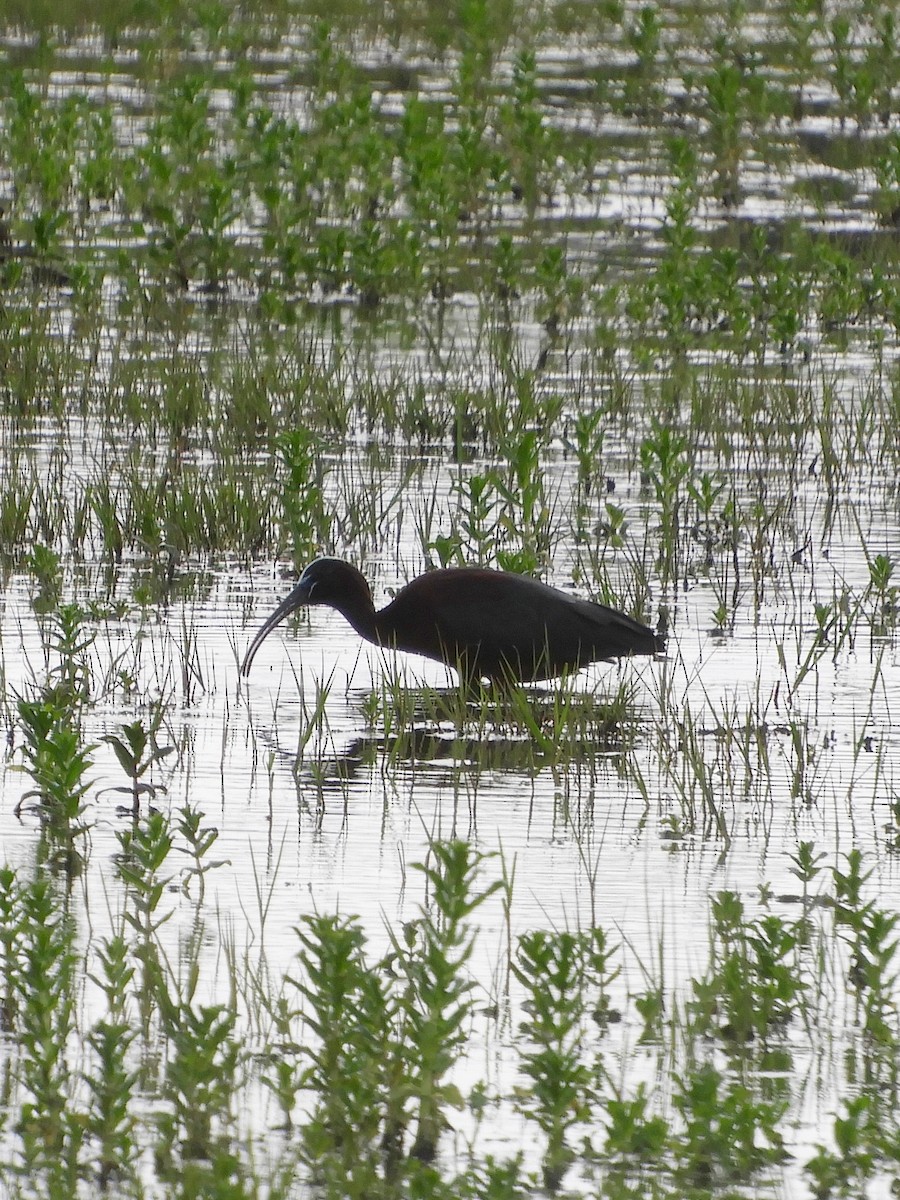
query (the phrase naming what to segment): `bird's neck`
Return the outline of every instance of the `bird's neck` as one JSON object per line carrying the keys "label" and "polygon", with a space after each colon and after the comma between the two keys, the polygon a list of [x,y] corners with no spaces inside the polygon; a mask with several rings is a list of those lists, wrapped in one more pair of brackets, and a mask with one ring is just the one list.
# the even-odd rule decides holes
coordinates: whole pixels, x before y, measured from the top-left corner
{"label": "bird's neck", "polygon": [[378,633],[376,613],[370,597],[359,595],[352,595],[342,599],[341,605],[334,605],[358,634],[367,641],[378,644],[380,640]]}

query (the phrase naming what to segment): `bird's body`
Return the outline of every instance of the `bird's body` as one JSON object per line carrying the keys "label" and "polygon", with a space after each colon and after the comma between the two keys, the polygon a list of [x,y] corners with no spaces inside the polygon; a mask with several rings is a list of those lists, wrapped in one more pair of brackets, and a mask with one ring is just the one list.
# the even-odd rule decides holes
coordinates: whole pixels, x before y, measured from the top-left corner
{"label": "bird's body", "polygon": [[362,638],[377,645],[419,654],[454,667],[466,681],[482,677],[497,681],[533,681],[551,678],[593,662],[631,654],[652,655],[663,648],[662,640],[650,628],[619,611],[575,597],[523,575],[481,568],[454,568],[431,571],[410,581],[386,607],[376,612],[366,580],[355,567],[338,559],[320,558],[306,568],[296,586],[256,634],[242,662],[242,673],[247,675],[257,650],[269,632],[294,610],[305,605],[325,604],[338,610]]}

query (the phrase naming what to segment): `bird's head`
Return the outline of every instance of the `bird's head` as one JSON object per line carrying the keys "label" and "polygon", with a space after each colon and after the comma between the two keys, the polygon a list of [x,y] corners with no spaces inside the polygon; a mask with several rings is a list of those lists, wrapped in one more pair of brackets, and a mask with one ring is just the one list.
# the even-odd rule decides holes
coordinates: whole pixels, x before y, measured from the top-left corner
{"label": "bird's head", "polygon": [[373,606],[368,585],[360,572],[350,564],[335,558],[323,557],[313,561],[304,570],[297,584],[261,627],[248,648],[241,666],[241,674],[248,675],[256,653],[268,634],[297,609],[310,605],[327,605],[344,612]]}
{"label": "bird's head", "polygon": [[293,599],[293,604],[286,612],[303,605],[322,604],[341,609],[349,602],[357,601],[362,597],[366,602],[371,603],[371,595],[368,584],[362,575],[354,566],[337,558],[322,557],[315,560],[305,568],[296,586],[286,599],[282,608]]}

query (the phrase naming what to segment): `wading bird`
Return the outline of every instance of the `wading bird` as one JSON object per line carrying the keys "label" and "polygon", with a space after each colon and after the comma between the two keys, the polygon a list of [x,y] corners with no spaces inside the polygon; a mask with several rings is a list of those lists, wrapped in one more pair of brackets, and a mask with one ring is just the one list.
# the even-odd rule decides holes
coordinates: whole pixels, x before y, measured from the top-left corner
{"label": "wading bird", "polygon": [[258,649],[268,634],[292,612],[306,605],[327,605],[339,611],[362,638],[380,646],[419,654],[455,668],[467,684],[480,677],[496,682],[547,680],[592,662],[633,654],[652,655],[664,648],[664,641],[652,629],[614,609],[571,596],[531,578],[497,570],[477,568],[440,569],[425,573],[408,583],[386,607],[376,612],[367,581],[353,565],[327,556],[313,561],[303,572],[298,583],[257,632],[242,661],[241,672],[247,676]]}

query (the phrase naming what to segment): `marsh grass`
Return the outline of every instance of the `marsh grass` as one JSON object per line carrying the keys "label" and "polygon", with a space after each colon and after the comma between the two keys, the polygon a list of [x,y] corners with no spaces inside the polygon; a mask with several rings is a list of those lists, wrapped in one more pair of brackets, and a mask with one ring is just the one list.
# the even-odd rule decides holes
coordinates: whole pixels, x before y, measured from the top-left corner
{"label": "marsh grass", "polygon": [[[354,740],[350,754],[380,771],[386,781],[398,770],[428,770],[432,777],[446,779],[455,791],[465,791],[471,823],[478,824],[478,792],[495,773],[511,770],[533,780],[546,771],[558,781],[563,794],[568,792],[568,778],[576,779],[576,790],[592,787],[599,779],[631,774],[628,762],[647,732],[647,714],[637,703],[635,687],[622,678],[613,691],[602,682],[587,690],[577,678],[565,679],[557,689],[516,685],[437,688],[414,684],[406,673],[383,676],[380,690],[366,693],[359,700],[368,728],[365,736]],[[334,767],[328,745],[320,743],[309,748],[308,766],[326,776]]]}

